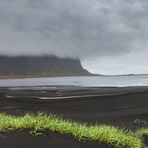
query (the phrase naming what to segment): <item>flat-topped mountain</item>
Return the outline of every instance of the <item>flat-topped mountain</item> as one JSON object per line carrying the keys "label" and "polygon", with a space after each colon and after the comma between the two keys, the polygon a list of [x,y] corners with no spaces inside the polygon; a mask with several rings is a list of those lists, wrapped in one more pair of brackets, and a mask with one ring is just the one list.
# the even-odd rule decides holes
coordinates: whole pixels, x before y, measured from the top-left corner
{"label": "flat-topped mountain", "polygon": [[81,63],[79,59],[64,58],[60,58],[55,56],[20,56],[14,57],[0,56],[0,76],[41,76],[55,76],[74,75],[90,75],[90,73],[82,67]]}

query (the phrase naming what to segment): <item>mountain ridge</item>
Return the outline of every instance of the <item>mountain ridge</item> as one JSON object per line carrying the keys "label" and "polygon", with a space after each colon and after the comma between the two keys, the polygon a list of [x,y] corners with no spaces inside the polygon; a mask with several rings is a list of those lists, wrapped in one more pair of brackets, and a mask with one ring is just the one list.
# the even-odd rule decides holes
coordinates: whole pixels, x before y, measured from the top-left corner
{"label": "mountain ridge", "polygon": [[69,58],[60,58],[56,56],[18,56],[12,57],[4,56],[0,56],[0,76],[3,77],[22,77],[44,76],[63,76],[82,75],[90,75],[92,74],[82,67],[81,62],[79,59]]}

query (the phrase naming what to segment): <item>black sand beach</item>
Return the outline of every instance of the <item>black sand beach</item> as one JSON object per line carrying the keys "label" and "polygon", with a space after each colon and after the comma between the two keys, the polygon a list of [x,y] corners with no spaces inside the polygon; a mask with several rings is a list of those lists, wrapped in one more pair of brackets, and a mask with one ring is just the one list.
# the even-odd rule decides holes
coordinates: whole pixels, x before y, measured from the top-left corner
{"label": "black sand beach", "polygon": [[[148,125],[143,125],[143,123],[138,124],[134,122],[136,119],[140,119],[142,121],[148,121],[148,87],[137,87],[111,88],[83,87],[77,87],[55,86],[49,87],[43,86],[45,87],[32,87],[24,88],[26,87],[14,88],[0,88],[0,113],[4,112],[15,115],[22,115],[29,112],[37,113],[38,112],[43,112],[51,114],[55,114],[71,120],[90,123],[100,123],[122,127],[133,130]],[[96,148],[94,147],[106,148],[110,146],[100,144],[96,142],[79,142],[71,137],[66,135],[52,134],[54,133],[49,134],[49,138],[37,137],[39,140],[35,140],[29,135],[25,131],[17,133],[7,133],[3,136],[6,138],[0,138],[0,147],[7,148],[11,146],[16,148],[19,147],[23,148],[27,147],[32,148],[46,147],[57,148],[69,148],[67,147],[76,148]],[[23,142],[15,144],[18,139],[23,141]],[[24,146],[25,142],[29,144]],[[42,142],[39,144],[40,139]]]}

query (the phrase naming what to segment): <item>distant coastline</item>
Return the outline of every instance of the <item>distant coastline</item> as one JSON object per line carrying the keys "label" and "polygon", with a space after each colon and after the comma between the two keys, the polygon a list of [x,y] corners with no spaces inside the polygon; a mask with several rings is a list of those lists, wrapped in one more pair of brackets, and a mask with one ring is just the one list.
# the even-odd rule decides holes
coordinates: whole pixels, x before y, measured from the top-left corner
{"label": "distant coastline", "polygon": [[64,77],[67,76],[65,77],[78,76],[100,76],[102,75],[92,74],[83,75],[79,74],[67,74],[69,73],[65,74],[67,73],[59,74],[52,74],[48,73],[50,74],[46,73],[48,74],[30,74],[26,75],[28,74],[24,75],[4,75],[6,76],[0,75],[0,79],[16,79],[31,78],[39,78],[54,77]]}
{"label": "distant coastline", "polygon": [[67,76],[65,77],[78,76],[100,76],[109,77],[107,76],[111,77],[115,77],[126,76],[147,76],[148,74],[130,74],[116,75],[110,75],[96,74],[92,74],[92,73],[84,75],[80,74],[73,74],[75,73],[71,74],[69,73],[65,74],[67,73],[59,74],[47,73],[45,74],[30,74],[26,75],[28,74],[22,75],[7,75],[3,76],[5,75],[0,75],[0,79],[12,79],[27,78],[37,78],[52,77],[63,77]]}

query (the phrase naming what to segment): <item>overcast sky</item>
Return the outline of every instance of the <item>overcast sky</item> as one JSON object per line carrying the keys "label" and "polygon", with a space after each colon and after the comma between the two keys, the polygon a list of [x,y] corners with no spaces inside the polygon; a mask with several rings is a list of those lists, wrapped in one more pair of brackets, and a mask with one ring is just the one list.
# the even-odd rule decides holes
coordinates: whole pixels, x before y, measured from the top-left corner
{"label": "overcast sky", "polygon": [[148,0],[0,0],[0,55],[9,55],[13,56],[18,55],[40,55],[55,54],[63,57],[68,56],[75,57],[79,57],[82,61],[83,66],[96,73],[107,74],[116,74],[139,73],[148,73],[147,64],[148,66]]}

